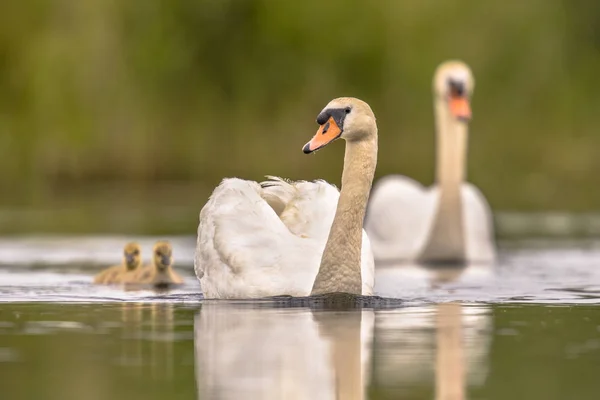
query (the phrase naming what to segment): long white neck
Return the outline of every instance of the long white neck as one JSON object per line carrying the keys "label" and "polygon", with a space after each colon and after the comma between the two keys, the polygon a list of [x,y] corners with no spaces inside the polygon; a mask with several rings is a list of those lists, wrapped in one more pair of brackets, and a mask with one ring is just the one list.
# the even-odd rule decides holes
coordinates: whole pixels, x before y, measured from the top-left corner
{"label": "long white neck", "polygon": [[340,292],[360,295],[362,291],[361,262],[362,238],[363,221],[375,171],[377,156],[377,135],[375,131],[367,140],[346,143],[344,166],[342,177],[342,185],[335,215],[311,295]]}
{"label": "long white neck", "polygon": [[435,105],[436,123],[436,184],[439,190],[437,207],[433,223],[425,246],[419,260],[423,262],[431,262],[462,263],[465,259],[465,246],[461,189],[465,178],[465,165],[467,149],[468,128],[467,123],[458,120],[450,115],[449,111],[444,99],[436,97]]}

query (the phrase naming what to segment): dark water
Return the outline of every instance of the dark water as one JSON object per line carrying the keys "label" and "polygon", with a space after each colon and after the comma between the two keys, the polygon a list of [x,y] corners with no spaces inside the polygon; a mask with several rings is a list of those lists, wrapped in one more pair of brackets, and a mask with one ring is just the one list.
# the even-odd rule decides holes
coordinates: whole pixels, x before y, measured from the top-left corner
{"label": "dark water", "polygon": [[68,250],[59,244],[29,250],[28,255],[6,252],[0,242],[0,255],[8,264],[0,268],[0,398],[5,399],[369,399],[596,399],[600,390],[600,270],[600,248],[596,242],[504,242],[498,267],[473,266],[464,270],[425,270],[414,265],[380,270],[377,276],[378,293],[402,300],[360,309],[328,309],[286,306],[282,301],[203,301],[190,266],[193,243],[184,238],[176,247],[181,252],[179,269],[186,278],[186,286],[168,293],[126,292],[117,287],[97,287],[89,284],[100,263],[113,261],[97,248],[99,241],[75,258],[73,248],[87,248],[80,242],[71,242]]}

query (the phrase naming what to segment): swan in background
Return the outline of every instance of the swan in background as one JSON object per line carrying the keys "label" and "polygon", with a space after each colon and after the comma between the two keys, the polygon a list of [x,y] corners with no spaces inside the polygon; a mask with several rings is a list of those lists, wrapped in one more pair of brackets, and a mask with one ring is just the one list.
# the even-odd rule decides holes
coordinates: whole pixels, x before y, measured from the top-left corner
{"label": "swan in background", "polygon": [[338,98],[330,102],[316,118],[320,126],[315,136],[303,148],[304,153],[312,153],[339,138],[346,139],[346,146],[341,191],[323,181],[309,182],[290,182],[276,178],[260,183],[233,178],[225,179],[214,191],[200,214],[195,260],[195,270],[206,298],[254,298],[277,295],[303,296],[336,292],[371,295],[373,288],[374,262],[368,238],[363,230],[363,221],[376,165],[377,153],[377,128],[374,115],[368,104],[355,98]]}
{"label": "swan in background", "polygon": [[470,68],[461,61],[449,61],[440,65],[436,70],[433,81],[435,118],[436,122],[436,169],[435,184],[429,189],[412,179],[399,175],[387,176],[378,181],[374,188],[368,208],[365,224],[377,263],[405,261],[416,261],[424,263],[437,263],[460,264],[472,262],[491,262],[496,258],[491,209],[482,193],[474,185],[465,182],[468,129],[468,123],[471,117],[470,100],[474,87],[474,80]]}

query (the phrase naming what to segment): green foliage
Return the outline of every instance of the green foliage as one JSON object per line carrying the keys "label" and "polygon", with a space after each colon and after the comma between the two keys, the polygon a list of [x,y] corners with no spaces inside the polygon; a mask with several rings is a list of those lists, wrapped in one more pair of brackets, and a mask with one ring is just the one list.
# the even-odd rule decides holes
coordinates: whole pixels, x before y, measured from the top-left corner
{"label": "green foliage", "polygon": [[600,6],[595,2],[544,0],[521,2],[489,1],[406,1],[310,0],[298,2],[273,0],[32,0],[25,2],[6,1],[0,5],[0,183],[13,189],[12,197],[38,197],[60,185],[81,185],[100,180],[147,182],[170,180],[200,181],[213,187],[223,176],[236,175],[257,180],[266,173],[296,178],[322,178],[339,182],[342,146],[336,146],[315,157],[305,157],[300,150],[316,129],[315,116],[331,98],[348,95],[366,99],[376,112],[380,129],[380,155],[377,176],[399,171],[429,184],[433,169],[433,135],[431,77],[436,65],[448,58],[461,58],[472,66],[477,82],[469,159],[469,179],[481,187],[496,209],[594,209],[600,202],[600,191],[595,174],[600,170],[597,100],[600,82],[595,76],[600,69]]}

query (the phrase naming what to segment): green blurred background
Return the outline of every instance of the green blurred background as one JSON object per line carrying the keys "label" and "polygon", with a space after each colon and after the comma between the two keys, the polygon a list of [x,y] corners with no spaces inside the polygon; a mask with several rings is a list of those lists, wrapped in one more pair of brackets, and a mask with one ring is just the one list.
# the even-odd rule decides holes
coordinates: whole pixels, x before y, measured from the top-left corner
{"label": "green blurred background", "polygon": [[377,115],[380,131],[380,149],[377,176],[399,172],[429,184],[433,178],[434,144],[431,81],[435,66],[449,58],[460,58],[472,66],[476,79],[468,167],[469,179],[481,188],[495,210],[590,212],[600,205],[599,111],[600,71],[600,2],[565,0],[494,1],[374,0],[285,1],[281,0],[25,0],[0,3],[0,182],[4,189],[0,198],[0,233],[61,232],[195,233],[198,213],[213,188],[226,175],[258,180],[268,173],[296,179],[323,178],[339,184],[343,147],[340,143],[313,157],[302,155],[301,148],[316,130],[315,116],[332,97],[356,96],[369,102]]}

